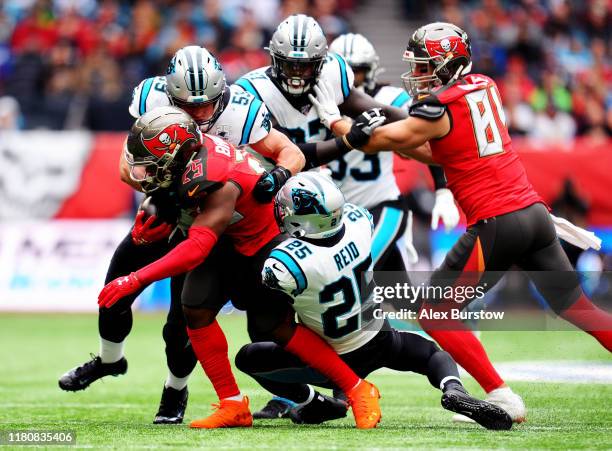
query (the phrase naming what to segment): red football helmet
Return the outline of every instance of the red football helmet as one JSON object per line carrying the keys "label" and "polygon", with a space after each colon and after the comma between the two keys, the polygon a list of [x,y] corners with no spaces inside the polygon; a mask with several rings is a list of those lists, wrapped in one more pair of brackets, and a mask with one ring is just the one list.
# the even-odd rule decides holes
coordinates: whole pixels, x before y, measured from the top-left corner
{"label": "red football helmet", "polygon": [[470,72],[472,66],[471,55],[471,45],[467,33],[460,28],[450,23],[436,22],[418,28],[411,37],[402,60],[409,62],[410,70],[401,76],[406,89],[413,97],[439,86],[445,85]]}
{"label": "red football helmet", "polygon": [[201,145],[202,137],[197,124],[187,113],[176,107],[157,107],[144,114],[135,122],[130,131],[124,150],[125,156],[130,168],[130,177],[141,184],[145,191],[150,192],[161,187],[168,187],[172,182],[180,169],[181,164],[184,164]]}

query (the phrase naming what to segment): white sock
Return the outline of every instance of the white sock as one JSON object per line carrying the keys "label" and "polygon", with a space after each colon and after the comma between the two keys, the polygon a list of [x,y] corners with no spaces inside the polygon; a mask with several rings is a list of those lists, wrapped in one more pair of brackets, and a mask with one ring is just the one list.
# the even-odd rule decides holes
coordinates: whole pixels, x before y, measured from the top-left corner
{"label": "white sock", "polygon": [[223,399],[237,401],[242,401],[243,399],[243,395],[241,393],[237,394],[237,395],[225,398]]}
{"label": "white sock", "polygon": [[303,402],[298,405],[300,406],[304,406],[311,402],[314,399],[316,391],[310,386],[308,386],[309,390],[309,395],[307,399]]}
{"label": "white sock", "polygon": [[514,394],[511,388],[509,387],[502,387],[493,390],[486,394],[489,396],[499,394],[504,396],[508,396],[512,394]]}
{"label": "white sock", "polygon": [[100,338],[100,358],[103,363],[113,363],[119,361],[124,355],[124,347],[125,341],[118,343],[113,342]]}
{"label": "white sock", "polygon": [[168,371],[168,375],[165,384],[165,388],[172,388],[179,391],[184,389],[187,385],[190,375],[185,376],[187,377],[180,378],[173,375],[171,371]]}

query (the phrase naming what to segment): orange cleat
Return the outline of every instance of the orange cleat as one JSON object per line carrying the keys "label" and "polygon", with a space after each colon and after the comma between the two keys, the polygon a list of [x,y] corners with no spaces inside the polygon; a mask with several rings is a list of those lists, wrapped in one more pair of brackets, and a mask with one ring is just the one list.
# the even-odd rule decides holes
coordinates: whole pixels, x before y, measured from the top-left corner
{"label": "orange cleat", "polygon": [[211,404],[217,410],[211,415],[203,419],[195,420],[190,423],[190,428],[204,428],[208,429],[219,428],[242,427],[252,427],[253,419],[249,407],[249,400],[247,396],[244,396],[242,401],[226,400],[228,399],[221,400],[219,404]]}
{"label": "orange cleat", "polygon": [[347,393],[348,400],[352,408],[357,428],[362,429],[366,429],[375,428],[381,419],[381,412],[379,404],[380,393],[376,386],[365,380],[361,380],[354,388]]}

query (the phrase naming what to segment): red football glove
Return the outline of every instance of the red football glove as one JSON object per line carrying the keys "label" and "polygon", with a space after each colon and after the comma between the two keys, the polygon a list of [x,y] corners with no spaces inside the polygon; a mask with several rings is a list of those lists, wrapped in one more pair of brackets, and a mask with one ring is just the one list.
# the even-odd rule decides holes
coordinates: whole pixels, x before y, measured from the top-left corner
{"label": "red football glove", "polygon": [[171,234],[173,228],[170,224],[164,223],[152,227],[153,222],[158,218],[154,215],[152,215],[143,222],[145,211],[140,209],[136,216],[134,226],[131,233],[133,244],[140,245],[147,244],[166,238]]}
{"label": "red football glove", "polygon": [[100,293],[98,299],[98,303],[100,307],[109,308],[119,300],[124,297],[134,293],[142,288],[142,284],[133,271],[130,275],[117,278],[105,286]]}

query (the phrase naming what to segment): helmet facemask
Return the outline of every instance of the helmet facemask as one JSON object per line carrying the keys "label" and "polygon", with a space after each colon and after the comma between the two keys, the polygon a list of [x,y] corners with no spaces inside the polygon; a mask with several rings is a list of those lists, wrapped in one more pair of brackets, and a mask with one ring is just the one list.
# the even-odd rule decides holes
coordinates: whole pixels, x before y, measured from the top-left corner
{"label": "helmet facemask", "polygon": [[271,52],[272,64],[274,74],[284,91],[291,95],[300,96],[310,92],[316,83],[323,66],[324,61],[324,57],[310,59],[302,58],[291,58],[282,56]]}
{"label": "helmet facemask", "polygon": [[158,161],[141,161],[135,160],[128,150],[125,148],[125,156],[130,168],[130,178],[139,183],[145,192],[151,192],[161,188],[166,188],[170,186],[175,178],[177,164],[174,159],[182,146],[177,146],[173,151],[165,154]]}
{"label": "helmet facemask", "polygon": [[205,102],[199,103],[187,102],[177,98],[169,96],[172,104],[189,114],[200,127],[202,131],[207,132],[216,121],[223,111],[225,106],[223,100],[223,92],[215,98]]}
{"label": "helmet facemask", "polygon": [[450,84],[471,71],[471,48],[469,38],[464,31],[452,24],[436,22],[417,29],[412,36],[402,59],[410,64],[410,70],[401,76],[406,89],[413,97],[432,90],[438,87]]}

